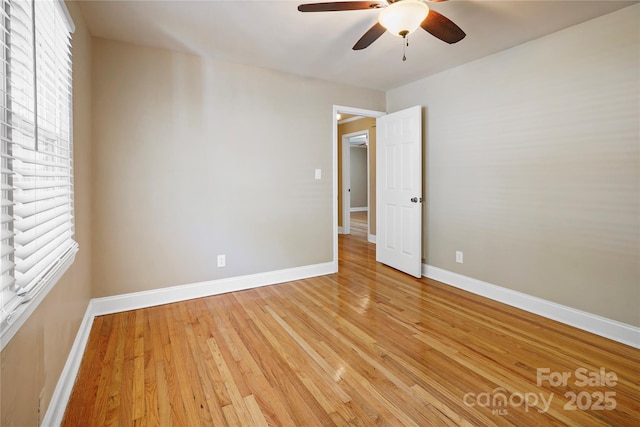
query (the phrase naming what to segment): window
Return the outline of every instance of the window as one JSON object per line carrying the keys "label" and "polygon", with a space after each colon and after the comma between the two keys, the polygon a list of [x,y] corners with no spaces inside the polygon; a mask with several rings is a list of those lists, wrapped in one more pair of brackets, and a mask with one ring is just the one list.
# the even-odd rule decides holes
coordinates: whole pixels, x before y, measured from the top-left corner
{"label": "window", "polygon": [[78,247],[74,239],[73,202],[73,165],[71,123],[72,106],[70,37],[73,25],[62,0],[0,0],[2,25],[0,106],[1,168],[2,182],[0,320],[2,348],[72,262]]}

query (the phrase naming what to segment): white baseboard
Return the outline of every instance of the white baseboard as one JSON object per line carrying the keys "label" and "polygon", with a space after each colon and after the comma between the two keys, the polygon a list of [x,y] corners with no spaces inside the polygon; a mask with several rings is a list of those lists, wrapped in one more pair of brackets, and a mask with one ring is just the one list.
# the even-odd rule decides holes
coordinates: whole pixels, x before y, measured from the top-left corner
{"label": "white baseboard", "polygon": [[640,328],[546,300],[469,277],[432,266],[423,264],[422,272],[423,276],[490,299],[554,320],[636,348],[640,348]]}
{"label": "white baseboard", "polygon": [[350,208],[350,212],[368,212],[368,207],[364,206],[366,207],[352,207]]}
{"label": "white baseboard", "polygon": [[338,271],[337,262],[329,262],[320,264],[236,277],[171,287],[107,297],[92,299],[89,303],[75,340],[55,389],[52,398],[41,425],[50,427],[59,426],[63,419],[64,415],[82,359],[95,316],[137,309],[225,293],[331,274]]}
{"label": "white baseboard", "polygon": [[143,308],[214,295],[303,279],[313,277],[330,274],[337,272],[337,264],[333,262],[326,263],[262,273],[215,280],[191,284],[163,288],[152,290],[92,299],[95,315],[102,315]]}
{"label": "white baseboard", "polygon": [[368,241],[371,243],[376,244],[376,235],[370,234],[368,234]]}
{"label": "white baseboard", "polygon": [[92,302],[90,300],[66,362],[55,388],[47,410],[41,423],[42,426],[59,426],[62,422],[67,405],[79,370],[86,345],[88,341],[95,314],[94,315]]}
{"label": "white baseboard", "polygon": [[338,234],[344,234],[344,230],[342,226],[338,226]]}

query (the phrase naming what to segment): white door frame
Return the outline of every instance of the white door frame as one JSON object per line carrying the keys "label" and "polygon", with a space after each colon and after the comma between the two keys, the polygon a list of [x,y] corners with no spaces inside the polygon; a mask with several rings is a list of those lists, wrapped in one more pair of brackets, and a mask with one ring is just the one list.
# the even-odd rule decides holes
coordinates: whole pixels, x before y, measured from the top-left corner
{"label": "white door frame", "polygon": [[[350,161],[351,145],[349,141],[351,137],[366,135],[367,145],[365,148],[367,151],[367,206],[369,207],[370,202],[369,197],[370,186],[369,185],[370,174],[369,159],[369,130],[367,129],[343,135],[341,143],[342,157],[342,230],[342,234],[350,234],[350,199],[351,194],[350,190],[351,186],[350,177],[351,164]],[[367,227],[367,234],[369,231],[369,227]]]}
{"label": "white door frame", "polygon": [[333,145],[332,152],[333,160],[332,164],[333,172],[332,176],[333,182],[333,207],[332,211],[333,219],[333,262],[335,271],[338,271],[338,184],[338,152],[339,148],[338,133],[338,123],[337,114],[349,114],[358,115],[366,117],[383,117],[386,113],[382,111],[371,110],[337,105],[333,105],[332,117],[333,129]]}

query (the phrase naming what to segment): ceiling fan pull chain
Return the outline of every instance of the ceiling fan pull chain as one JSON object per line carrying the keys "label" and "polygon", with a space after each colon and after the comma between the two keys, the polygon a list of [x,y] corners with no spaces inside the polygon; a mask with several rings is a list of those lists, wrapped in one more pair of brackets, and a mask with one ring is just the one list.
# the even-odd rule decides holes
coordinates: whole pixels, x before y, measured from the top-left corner
{"label": "ceiling fan pull chain", "polygon": [[402,60],[405,61],[406,61],[406,47],[408,47],[408,35],[405,35],[403,38],[403,56]]}

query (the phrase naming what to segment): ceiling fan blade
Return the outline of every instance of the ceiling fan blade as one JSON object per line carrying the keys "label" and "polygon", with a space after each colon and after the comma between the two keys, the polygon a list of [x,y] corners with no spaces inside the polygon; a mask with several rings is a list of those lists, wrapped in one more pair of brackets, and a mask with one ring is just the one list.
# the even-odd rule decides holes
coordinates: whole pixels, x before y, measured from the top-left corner
{"label": "ceiling fan blade", "polygon": [[426,18],[422,21],[421,26],[424,30],[428,32],[437,38],[450,44],[455,43],[463,39],[466,35],[463,30],[450,20],[441,14],[431,9],[430,10]]}
{"label": "ceiling fan blade", "polygon": [[386,29],[377,21],[355,44],[352,49],[355,50],[361,50],[369,46],[383,34],[385,33]]}
{"label": "ceiling fan blade", "polygon": [[374,9],[383,7],[383,3],[374,1],[346,1],[342,2],[330,2],[318,3],[302,4],[297,7],[300,12],[316,12],[339,11],[353,10]]}

